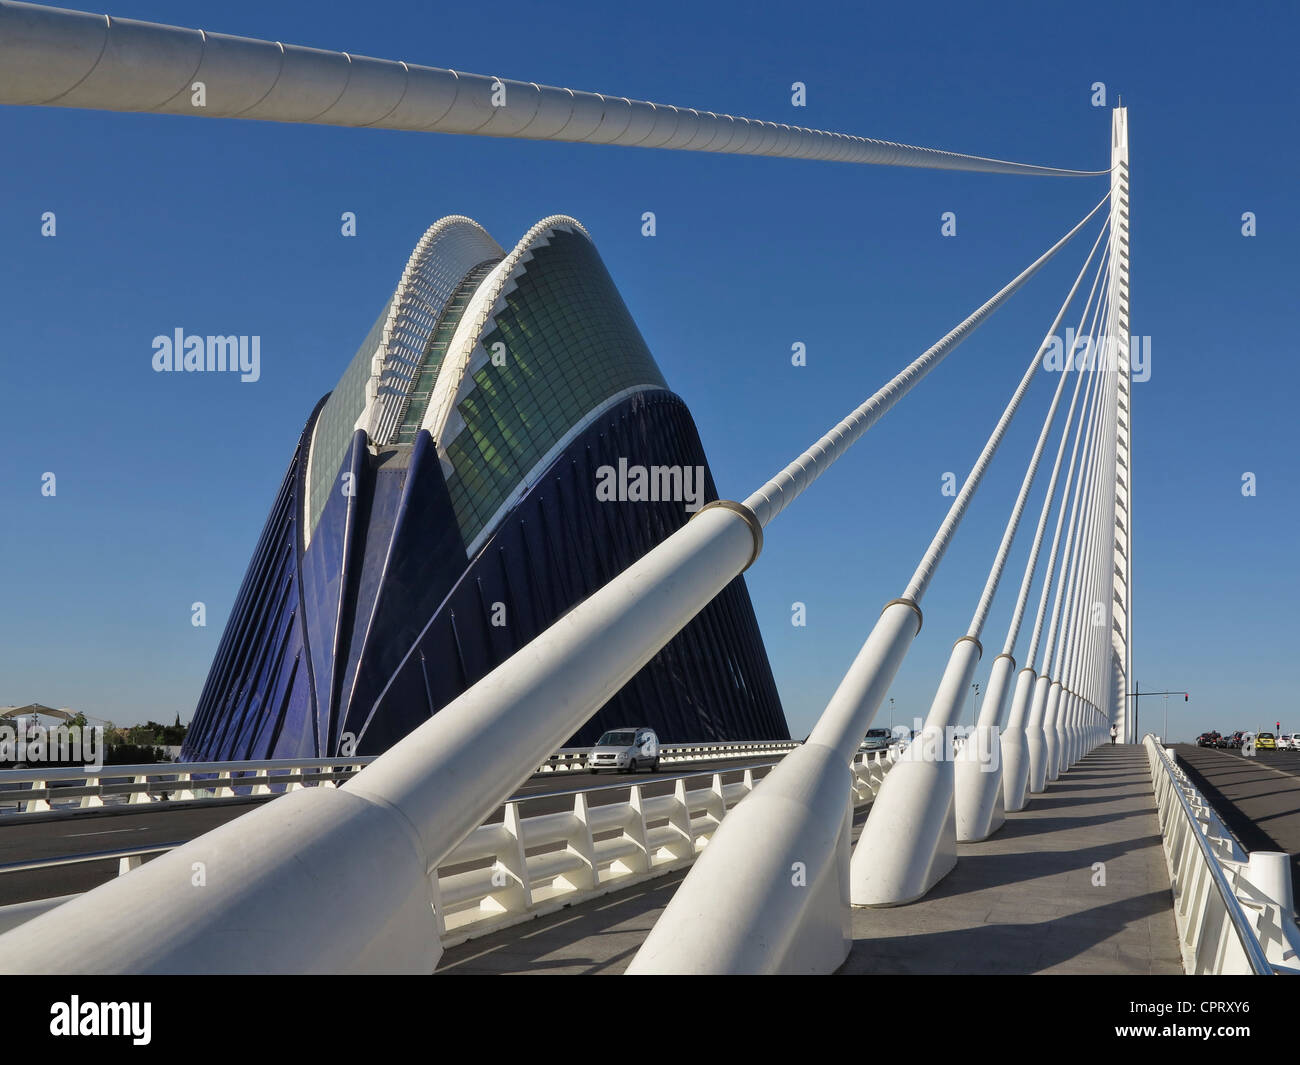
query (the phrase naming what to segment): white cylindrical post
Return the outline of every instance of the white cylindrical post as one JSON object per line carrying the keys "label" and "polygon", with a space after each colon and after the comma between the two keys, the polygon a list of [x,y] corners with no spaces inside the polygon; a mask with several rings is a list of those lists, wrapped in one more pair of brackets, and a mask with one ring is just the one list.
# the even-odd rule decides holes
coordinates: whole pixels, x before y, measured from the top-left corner
{"label": "white cylindrical post", "polygon": [[883,782],[853,854],[850,870],[851,898],[855,906],[887,906],[903,904],[921,897],[955,866],[957,857],[954,805],[954,774],[951,753],[951,727],[958,722],[982,650],[977,640],[964,636],[954,646],[921,734],[909,746]]}
{"label": "white cylindrical post", "polygon": [[897,600],[888,604],[805,744],[787,757],[720,823],[703,855],[677,890],[632,963],[628,973],[775,972],[833,972],[847,957],[851,939],[842,932],[849,920],[848,858],[849,836],[841,833],[843,816],[850,809],[852,771],[848,766],[920,626],[920,612],[913,604]]}
{"label": "white cylindrical post", "polygon": [[1052,683],[1050,677],[1038,676],[1035,681],[1028,725],[1026,730],[1029,766],[1029,789],[1031,793],[1041,793],[1045,788],[1047,776],[1047,760],[1048,752],[1045,719],[1048,693]]}
{"label": "white cylindrical post", "polygon": [[[958,842],[974,842],[987,838],[1005,822],[1003,776],[1006,768],[1002,738],[1006,733],[1004,727],[1011,677],[1016,661],[1005,652],[996,658],[991,668],[987,691],[975,734],[971,736],[955,763],[955,799],[956,837]],[[1023,738],[1023,727],[1019,731]]]}
{"label": "white cylindrical post", "polygon": [[1044,731],[1046,743],[1045,761],[1046,765],[1046,779],[1051,782],[1059,777],[1059,744],[1058,719],[1062,686],[1060,680],[1054,680],[1048,690],[1044,714]]}
{"label": "white cylindrical post", "polygon": [[1037,675],[1031,667],[1025,667],[1017,675],[1008,724],[1002,734],[1003,786],[1003,800],[1005,811],[1015,812],[1025,808],[1030,772],[1029,745],[1027,735],[1027,720]]}
{"label": "white cylindrical post", "polygon": [[[431,972],[441,952],[431,915],[429,873],[538,766],[541,751],[554,751],[757,555],[757,529],[738,505],[712,505],[582,603],[339,789],[314,788],[290,793],[9,932],[0,947],[1,967],[16,972]],[[272,930],[267,935],[247,935],[249,927]],[[203,888],[189,886],[200,871]]]}

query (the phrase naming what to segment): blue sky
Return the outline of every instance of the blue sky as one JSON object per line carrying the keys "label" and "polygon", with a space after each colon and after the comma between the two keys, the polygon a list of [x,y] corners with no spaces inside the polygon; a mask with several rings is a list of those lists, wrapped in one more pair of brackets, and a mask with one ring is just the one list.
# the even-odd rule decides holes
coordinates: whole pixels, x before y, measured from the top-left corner
{"label": "blue sky", "polygon": [[[376,131],[0,107],[0,378],[8,427],[0,468],[0,704],[38,701],[124,722],[190,716],[236,590],[302,424],[360,343],[424,228],[445,213],[470,214],[508,247],[537,219],[561,211],[585,222],[671,385],[691,406],[722,494],[740,499],[988,297],[1077,221],[1105,193],[1104,179],[1039,179]],[[1292,328],[1297,278],[1295,8],[1266,2],[1249,15],[1216,3],[915,5],[663,4],[617,16],[606,3],[438,5],[392,0],[368,3],[120,0],[112,14],[579,88],[967,152],[1091,170],[1107,167],[1111,109],[1090,106],[1094,81],[1131,108],[1134,332],[1153,338],[1153,376],[1135,388],[1135,676],[1144,688],[1190,690],[1192,702],[1169,702],[1173,737],[1273,723],[1300,727],[1295,702],[1298,369]],[[806,734],[886,601],[898,595],[947,508],[941,476],[966,472],[1085,256],[1092,232],[1060,256],[768,530],[764,557],[747,575],[793,734]],[[927,597],[925,626],[893,689],[897,720],[925,713],[950,646],[966,627],[1054,381],[1038,381]],[[152,373],[151,338],[174,329],[262,336],[261,381]],[[1000,645],[1023,563],[1022,538],[986,631],[985,647]],[[357,212],[358,237],[339,236],[341,212]],[[957,213],[958,236],[940,237],[941,212]],[[808,627],[790,626],[791,602],[807,603]],[[57,213],[58,237],[40,237],[43,211]],[[190,625],[191,602],[207,603],[208,627]],[[807,108],[790,106],[793,81],[807,83]],[[1257,213],[1258,237],[1240,235],[1242,212]],[[807,344],[808,366],[790,366],[792,342]],[[645,210],[656,212],[658,236],[639,235]],[[1150,700],[1141,724],[1158,726],[1163,704]],[[41,496],[43,472],[57,473],[58,496]],[[1242,497],[1242,473],[1257,475],[1258,495]]]}

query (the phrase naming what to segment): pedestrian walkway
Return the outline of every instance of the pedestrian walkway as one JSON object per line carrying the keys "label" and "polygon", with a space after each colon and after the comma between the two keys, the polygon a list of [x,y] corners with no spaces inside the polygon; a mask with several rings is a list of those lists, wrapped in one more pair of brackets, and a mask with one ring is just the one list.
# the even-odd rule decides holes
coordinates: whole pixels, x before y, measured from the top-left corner
{"label": "pedestrian walkway", "polygon": [[[923,900],[905,907],[854,910],[855,943],[842,973],[1178,973],[1182,970],[1146,755],[1140,746],[1106,746],[1090,754],[984,843],[960,846],[958,866]],[[680,872],[456,946],[444,953],[439,973],[622,973],[686,873]]]}
{"label": "pedestrian walkway", "polygon": [[1045,790],[986,842],[960,845],[958,866],[924,899],[906,907],[854,910],[855,945],[842,973],[942,973],[1177,974],[1182,972],[1171,897],[1146,754],[1140,745],[1105,745],[1092,752]]}

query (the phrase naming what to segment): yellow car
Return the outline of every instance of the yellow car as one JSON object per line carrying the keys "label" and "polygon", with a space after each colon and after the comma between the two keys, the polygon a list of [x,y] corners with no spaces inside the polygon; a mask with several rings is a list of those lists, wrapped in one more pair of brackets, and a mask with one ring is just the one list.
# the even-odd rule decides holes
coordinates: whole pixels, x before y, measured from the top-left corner
{"label": "yellow car", "polygon": [[1274,734],[1270,732],[1261,732],[1257,734],[1255,746],[1257,750],[1277,750],[1276,740]]}

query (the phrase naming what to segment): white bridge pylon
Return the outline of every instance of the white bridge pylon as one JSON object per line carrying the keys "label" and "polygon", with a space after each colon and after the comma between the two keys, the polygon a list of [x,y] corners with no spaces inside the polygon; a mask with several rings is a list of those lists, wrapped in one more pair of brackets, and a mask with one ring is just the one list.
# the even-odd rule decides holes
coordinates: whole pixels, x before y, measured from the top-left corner
{"label": "white bridge pylon", "polygon": [[[293,791],[0,936],[0,970],[17,972],[431,972],[440,957],[430,874],[513,791],[761,552],[764,529],[1111,202],[1103,322],[1127,324],[1127,145],[1124,141],[1121,215],[1112,191],[1042,255],[932,347],[927,349],[744,502],[716,501],[338,789]],[[1102,175],[993,160],[618,98],[0,0],[0,104],[77,107],[458,133],[1044,176]],[[901,598],[888,603],[810,738],[727,817],[633,963],[633,971],[827,971],[839,966],[849,950],[850,761],[920,627],[922,599],[1028,386],[1026,373]],[[1113,628],[1090,626],[1092,598],[1111,591],[1117,412],[1123,410],[1127,470],[1127,384],[1093,367],[1078,425],[1088,425],[1074,474],[1076,487],[1047,652],[1032,685],[1018,679],[1010,720],[1026,722],[1023,764],[1058,769],[1099,741],[1117,689]],[[969,680],[979,656],[977,637],[967,633],[935,705],[947,714],[956,700],[954,676]],[[806,862],[806,886],[791,893],[790,862]],[[204,890],[190,887],[195,862],[210,870]],[[209,106],[194,107],[190,87],[203,81]],[[1001,548],[990,577],[994,590],[1007,556]],[[1027,486],[1003,540],[1009,550]],[[983,599],[976,611],[978,633],[989,610]]]}

